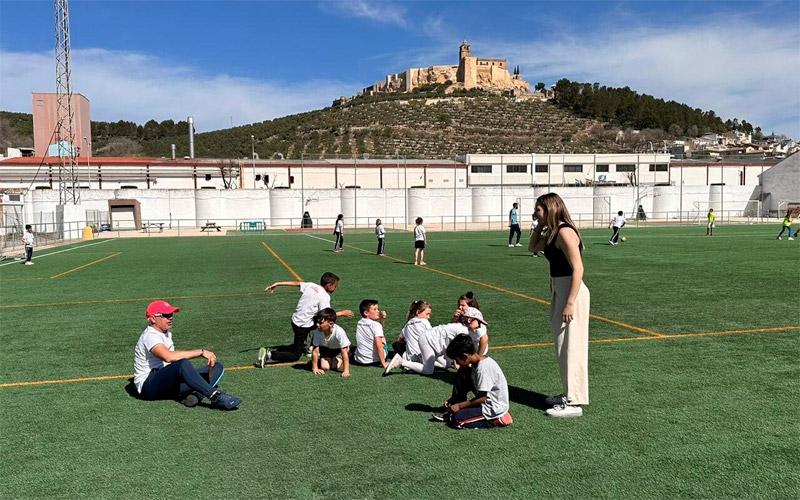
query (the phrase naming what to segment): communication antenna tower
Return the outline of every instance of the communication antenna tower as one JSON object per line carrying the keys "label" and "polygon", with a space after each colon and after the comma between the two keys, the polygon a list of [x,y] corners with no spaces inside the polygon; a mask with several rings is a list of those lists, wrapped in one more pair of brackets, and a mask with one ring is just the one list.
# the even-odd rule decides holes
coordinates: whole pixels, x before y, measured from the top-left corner
{"label": "communication antenna tower", "polygon": [[57,116],[54,136],[57,144],[59,160],[58,180],[59,188],[59,204],[64,205],[69,203],[76,204],[80,203],[80,192],[77,185],[78,177],[77,151],[75,146],[74,125],[74,112],[72,108],[71,66],[68,0],[54,0],[55,28],[56,82],[57,106]]}

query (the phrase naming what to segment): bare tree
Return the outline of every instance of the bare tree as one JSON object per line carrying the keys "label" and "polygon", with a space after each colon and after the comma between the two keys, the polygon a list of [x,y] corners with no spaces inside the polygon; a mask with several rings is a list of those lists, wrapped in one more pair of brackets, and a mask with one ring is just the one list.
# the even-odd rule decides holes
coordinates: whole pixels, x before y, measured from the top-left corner
{"label": "bare tree", "polygon": [[237,160],[222,160],[218,162],[218,166],[223,183],[225,189],[237,189],[236,179],[238,179],[241,174],[241,162]]}

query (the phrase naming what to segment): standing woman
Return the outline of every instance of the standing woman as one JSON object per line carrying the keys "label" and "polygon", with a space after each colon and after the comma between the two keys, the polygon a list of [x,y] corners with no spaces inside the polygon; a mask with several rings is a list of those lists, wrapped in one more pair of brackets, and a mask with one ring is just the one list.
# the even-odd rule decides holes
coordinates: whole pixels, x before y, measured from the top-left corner
{"label": "standing woman", "polygon": [[589,404],[588,387],[588,333],[590,302],[590,292],[583,282],[584,269],[581,255],[584,248],[579,232],[571,218],[562,199],[556,193],[547,193],[536,200],[535,215],[540,222],[533,234],[529,251],[543,251],[550,264],[551,288],[552,293],[550,314],[551,324],[563,390],[563,394],[548,398],[548,404],[554,404],[545,414],[552,417],[577,417],[582,415],[582,406]]}
{"label": "standing woman", "polygon": [[335,239],[334,252],[339,252],[343,251],[343,214],[338,214],[337,219],[335,224],[334,233]]}

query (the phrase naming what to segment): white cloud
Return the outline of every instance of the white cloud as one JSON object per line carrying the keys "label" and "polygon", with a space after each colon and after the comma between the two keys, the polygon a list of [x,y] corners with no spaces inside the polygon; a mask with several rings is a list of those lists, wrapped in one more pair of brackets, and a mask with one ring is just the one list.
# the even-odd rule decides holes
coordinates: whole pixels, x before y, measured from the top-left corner
{"label": "white cloud", "polygon": [[[170,119],[179,120],[193,115],[198,131],[206,131],[246,124],[329,106],[333,98],[343,95],[351,95],[362,85],[331,80],[320,80],[289,84],[218,74],[207,75],[194,68],[176,66],[157,57],[131,52],[112,51],[101,49],[72,50],[72,69],[73,92],[81,93],[90,100],[92,119],[100,121],[126,120],[143,123],[150,119],[159,121]],[[0,51],[0,110],[31,113],[31,92],[55,92],[55,70],[52,51],[37,53]]]}
{"label": "white cloud", "polygon": [[506,57],[512,65],[521,65],[524,78],[533,84],[540,80],[550,84],[562,77],[617,87],[628,86],[639,92],[684,103],[705,110],[713,110],[724,119],[736,117],[762,127],[767,132],[784,133],[796,138],[800,136],[800,32],[796,26],[763,26],[737,19],[726,22],[673,26],[668,29],[628,26],[623,30],[574,34],[562,33],[544,41],[533,43],[484,42],[472,44],[478,54],[490,52]]}
{"label": "white cloud", "polygon": [[403,7],[384,1],[356,0],[338,0],[332,1],[320,2],[320,7],[324,10],[338,13],[347,17],[364,18],[378,23],[395,25],[404,28],[408,25],[406,18],[406,11]]}

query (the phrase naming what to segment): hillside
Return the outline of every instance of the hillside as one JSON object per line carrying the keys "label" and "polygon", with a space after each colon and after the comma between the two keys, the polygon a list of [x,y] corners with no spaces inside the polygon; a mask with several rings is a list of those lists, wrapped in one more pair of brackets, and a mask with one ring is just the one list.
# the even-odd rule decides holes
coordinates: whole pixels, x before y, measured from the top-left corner
{"label": "hillside", "polygon": [[[711,111],[692,110],[686,106],[639,95],[629,89],[611,89],[561,80],[561,101],[518,100],[512,97],[472,90],[444,96],[439,88],[419,89],[413,94],[389,94],[356,98],[343,105],[284,117],[255,124],[199,134],[195,138],[195,156],[216,158],[249,158],[251,154],[251,135],[255,137],[255,152],[263,159],[283,156],[288,159],[361,155],[430,158],[450,158],[467,153],[538,153],[631,152],[644,151],[665,139],[679,138],[684,130],[693,136],[709,131],[723,131],[728,127]],[[176,144],[178,156],[188,155],[187,123],[167,120],[160,123],[151,120],[143,125],[127,122],[92,122],[93,152],[96,156],[170,156],[171,144]],[[32,146],[32,120],[29,114],[0,112],[0,146]],[[644,130],[631,132],[632,126]]]}

